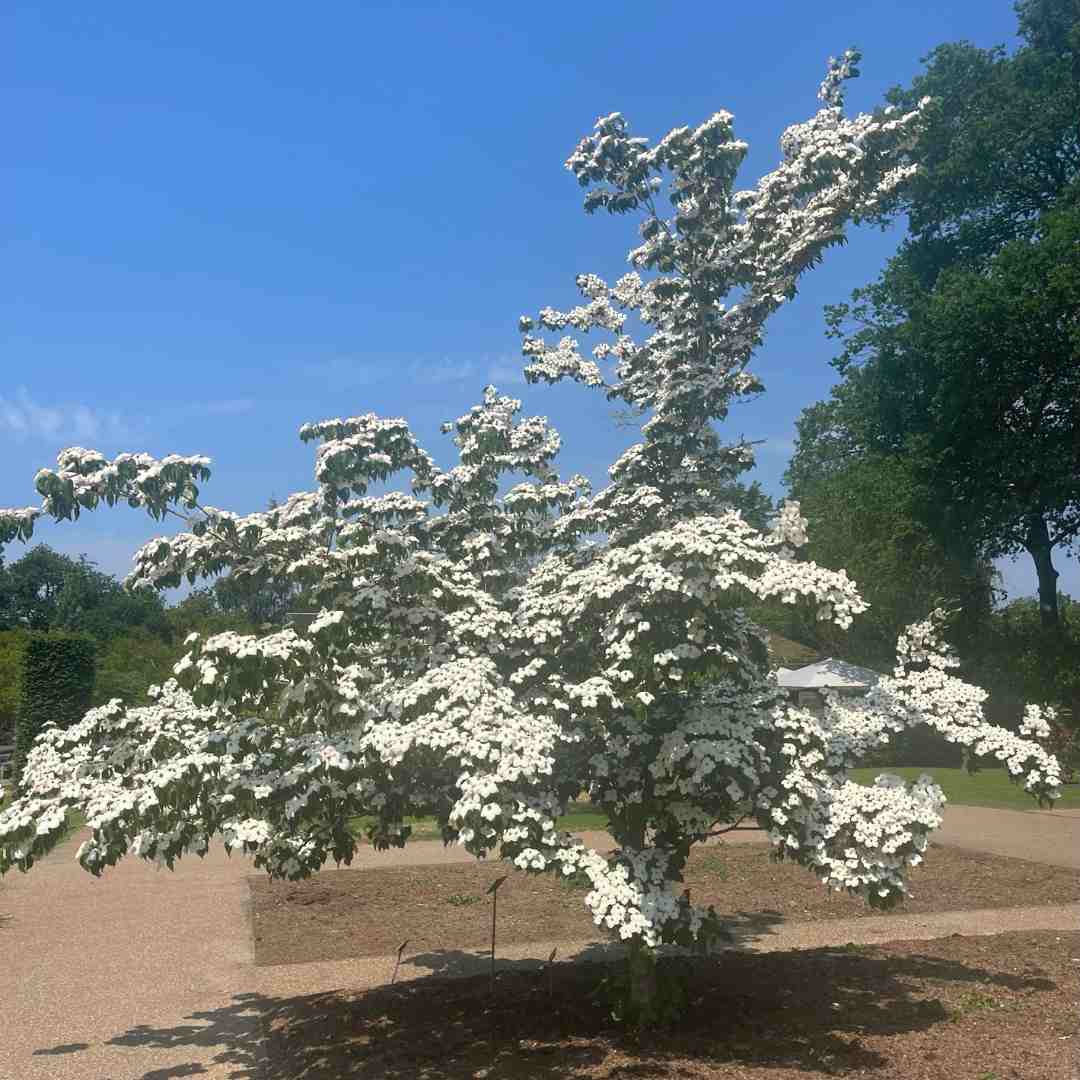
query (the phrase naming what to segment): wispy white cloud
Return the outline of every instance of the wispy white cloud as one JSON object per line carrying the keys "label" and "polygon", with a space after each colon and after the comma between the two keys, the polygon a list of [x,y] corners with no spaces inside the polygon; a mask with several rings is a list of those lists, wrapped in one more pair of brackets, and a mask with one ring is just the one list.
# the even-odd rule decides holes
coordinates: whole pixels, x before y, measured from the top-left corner
{"label": "wispy white cloud", "polygon": [[795,440],[791,438],[769,438],[755,448],[759,456],[764,454],[773,457],[789,458],[795,451]]}
{"label": "wispy white cloud", "polygon": [[239,415],[253,411],[256,404],[254,400],[249,398],[235,398],[204,402],[192,406],[192,411],[207,415]]}
{"label": "wispy white cloud", "polygon": [[526,382],[523,371],[524,362],[521,358],[506,356],[500,356],[490,363],[487,370],[487,380],[501,389],[517,386],[524,386]]}
{"label": "wispy white cloud", "polygon": [[431,385],[440,385],[464,381],[478,376],[478,366],[473,360],[451,361],[448,357],[435,362],[415,361],[405,369],[410,380]]}
{"label": "wispy white cloud", "polygon": [[98,409],[83,403],[42,404],[34,400],[24,386],[9,397],[0,395],[0,431],[20,441],[28,439],[41,439],[61,442],[118,442],[137,435],[135,427],[117,412]]}
{"label": "wispy white cloud", "polygon": [[478,360],[451,361],[448,357],[438,362],[415,361],[407,369],[408,377],[416,382],[438,385],[456,382],[477,381],[495,385],[501,389],[525,385],[522,362],[518,358],[510,356],[498,356],[494,358],[482,357]]}
{"label": "wispy white cloud", "polygon": [[302,374],[308,378],[350,388],[374,384],[389,376],[396,369],[378,366],[374,364],[362,362],[354,357],[339,356],[323,360],[306,363],[301,368]]}
{"label": "wispy white cloud", "polygon": [[427,386],[444,386],[472,381],[494,383],[499,386],[524,385],[520,363],[513,358],[500,356],[493,359],[482,357],[475,359],[415,359],[406,363],[399,362],[382,364],[364,363],[353,358],[341,357],[305,364],[302,370],[306,377],[333,383],[344,388],[350,388],[404,379],[416,385]]}

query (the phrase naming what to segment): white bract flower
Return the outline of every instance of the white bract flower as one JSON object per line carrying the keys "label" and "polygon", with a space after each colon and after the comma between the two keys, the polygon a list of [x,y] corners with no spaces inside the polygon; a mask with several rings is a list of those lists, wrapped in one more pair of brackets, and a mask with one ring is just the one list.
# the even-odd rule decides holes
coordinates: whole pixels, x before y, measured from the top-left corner
{"label": "white bract flower", "polygon": [[[933,781],[881,776],[871,788],[850,782],[847,770],[909,726],[924,723],[977,754],[995,754],[1035,798],[1055,798],[1061,769],[1037,742],[1050,730],[1036,707],[1016,735],[985,722],[982,691],[955,678],[936,613],[899,639],[896,669],[861,700],[829,696],[821,713],[790,705],[769,673],[763,637],[737,602],[778,597],[845,628],[867,607],[846,574],[793,558],[807,535],[797,504],[785,504],[769,532],[759,533],[711,492],[753,462],[749,444],[723,444],[714,427],[733,403],[763,390],[748,366],[768,316],[794,295],[798,277],[910,171],[903,158],[920,113],[843,117],[841,90],[855,56],[831,63],[818,114],[783,134],[781,164],[748,192],[733,188],[747,146],[734,137],[731,114],[719,112],[697,128],[678,128],[650,148],[617,113],[601,119],[568,160],[592,210],[640,211],[644,219],[630,272],[611,285],[592,273],[577,278],[583,302],[565,313],[548,307],[521,321],[529,382],[575,380],[645,416],[640,439],[614,462],[601,492],[554,469],[561,439],[543,417],[521,417],[521,402],[487,388],[477,406],[444,427],[459,453],[456,466],[440,470],[403,420],[364,415],[303,425],[301,439],[314,442],[316,488],[267,511],[242,516],[200,504],[199,485],[210,476],[207,458],[66,451],[36,478],[41,507],[0,512],[0,543],[31,535],[36,517],[73,518],[105,501],[187,516],[188,531],[155,539],[137,551],[130,584],[164,588],[221,572],[300,587],[321,609],[304,633],[193,635],[171,678],[140,708],[109,702],[70,728],[44,731],[28,756],[19,795],[0,815],[0,872],[28,867],[60,838],[67,809],[81,810],[92,832],[77,857],[94,874],[130,853],[167,865],[219,835],[276,877],[299,878],[354,853],[348,822],[363,815],[377,847],[405,844],[408,816],[434,814],[446,837],[524,869],[589,879],[585,902],[598,925],[648,946],[714,932],[715,917],[688,904],[678,887],[689,846],[750,811],[781,854],[803,864],[828,884],[885,905],[903,894],[905,869],[920,862],[945,801]],[[583,792],[607,812],[617,850],[604,856],[557,828],[569,798]],[[569,332],[607,335],[586,357]],[[368,492],[397,474],[408,474],[409,491]],[[672,215],[662,219],[653,202],[658,189],[670,193]]]}

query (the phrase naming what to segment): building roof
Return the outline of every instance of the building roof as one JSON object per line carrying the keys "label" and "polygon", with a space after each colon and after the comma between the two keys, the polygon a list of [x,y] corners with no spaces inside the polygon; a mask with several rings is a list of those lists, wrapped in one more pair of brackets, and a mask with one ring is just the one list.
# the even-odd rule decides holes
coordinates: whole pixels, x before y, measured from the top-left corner
{"label": "building roof", "polygon": [[878,681],[879,676],[877,672],[839,660],[829,658],[797,669],[779,668],[776,673],[778,685],[786,689],[819,689],[823,688],[852,689],[867,689]]}

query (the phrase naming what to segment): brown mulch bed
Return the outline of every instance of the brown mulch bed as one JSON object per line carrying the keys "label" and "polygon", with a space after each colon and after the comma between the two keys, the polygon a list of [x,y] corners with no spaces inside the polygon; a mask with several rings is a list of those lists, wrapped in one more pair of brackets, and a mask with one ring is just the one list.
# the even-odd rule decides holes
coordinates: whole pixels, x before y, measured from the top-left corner
{"label": "brown mulch bed", "polygon": [[[393,955],[404,939],[409,939],[409,953],[483,945],[490,939],[491,909],[487,886],[508,871],[504,863],[470,863],[466,864],[330,871],[303,882],[271,882],[265,877],[250,877],[255,963],[262,965]],[[782,922],[878,915],[863,900],[829,891],[801,866],[773,863],[764,845],[703,849],[692,857],[685,876],[694,903],[709,904],[744,928],[762,928]],[[935,845],[922,866],[911,872],[909,897],[896,911],[913,914],[952,910],[1068,903],[1080,900],[1080,873],[1073,870]],[[497,937],[500,943],[599,940],[604,937],[580,902],[585,890],[552,878],[514,872],[499,890]]]}
{"label": "brown mulch bed", "polygon": [[1080,966],[1080,933],[1028,932],[853,948],[753,955],[735,952],[682,964],[690,1008],[676,1027],[638,1037],[617,1028],[597,987],[605,969],[599,965],[557,964],[548,975],[516,971],[500,974],[493,995],[486,976],[452,980],[432,978],[363,992],[340,991],[264,1003],[269,1073],[277,1080],[336,1080],[341,1077],[398,1080],[631,1080],[806,1080],[839,1076],[902,1080],[1065,1080],[1077,1065],[1077,971]]}

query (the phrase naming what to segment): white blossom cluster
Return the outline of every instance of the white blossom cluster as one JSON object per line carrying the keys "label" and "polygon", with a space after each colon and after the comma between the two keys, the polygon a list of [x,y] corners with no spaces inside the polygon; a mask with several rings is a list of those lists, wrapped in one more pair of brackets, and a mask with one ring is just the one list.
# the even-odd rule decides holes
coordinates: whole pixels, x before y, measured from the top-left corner
{"label": "white blossom cluster", "polygon": [[[448,840],[530,871],[588,877],[586,904],[600,926],[645,945],[706,938],[718,928],[715,913],[694,908],[678,888],[691,846],[748,814],[766,828],[778,855],[801,862],[828,884],[887,906],[903,894],[905,869],[919,861],[943,808],[942,793],[926,777],[911,785],[884,775],[871,788],[850,782],[847,770],[909,726],[926,723],[975,754],[995,754],[1036,799],[1055,798],[1061,770],[1039,744],[1048,722],[1034,706],[1018,736],[985,723],[982,691],[955,678],[936,614],[900,638],[896,669],[861,700],[829,696],[820,713],[793,707],[770,675],[763,635],[739,605],[772,596],[846,628],[866,607],[850,578],[797,558],[807,528],[796,504],[785,504],[768,533],[757,532],[712,492],[753,462],[747,443],[723,444],[715,427],[735,401],[762,390],[748,366],[766,317],[794,293],[796,278],[908,172],[904,154],[919,113],[845,119],[840,90],[858,58],[849,53],[829,67],[818,115],[784,133],[781,165],[747,193],[733,187],[745,151],[726,112],[671,133],[650,149],[617,113],[601,120],[567,163],[588,191],[586,208],[642,212],[642,242],[629,253],[633,270],[610,286],[592,273],[577,278],[584,303],[566,313],[547,308],[521,322],[530,381],[572,378],[642,412],[641,440],[614,461],[602,491],[554,470],[561,440],[544,418],[520,416],[522,404],[487,387],[479,403],[445,428],[459,453],[454,467],[441,470],[402,420],[366,415],[304,425],[300,438],[316,443],[315,488],[262,513],[241,516],[200,504],[198,486],[210,476],[206,458],[66,451],[36,479],[42,507],[0,513],[0,542],[30,535],[36,517],[72,518],[105,500],[185,519],[185,531],[153,540],[137,553],[130,583],[162,587],[219,573],[302,586],[322,609],[304,633],[193,635],[171,678],[144,706],[110,702],[67,730],[47,729],[29,755],[19,797],[0,814],[0,871],[28,867],[57,841],[67,809],[81,809],[92,832],[78,858],[94,874],[129,853],[167,865],[219,837],[274,875],[297,879],[353,855],[357,816],[379,848],[407,842],[411,815],[434,815]],[[569,801],[584,792],[607,813],[616,850],[603,855],[557,827]],[[587,360],[567,331],[608,334]],[[371,485],[408,472],[409,490],[370,495]],[[655,201],[666,190],[674,216],[661,219]]]}

